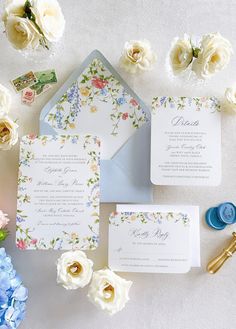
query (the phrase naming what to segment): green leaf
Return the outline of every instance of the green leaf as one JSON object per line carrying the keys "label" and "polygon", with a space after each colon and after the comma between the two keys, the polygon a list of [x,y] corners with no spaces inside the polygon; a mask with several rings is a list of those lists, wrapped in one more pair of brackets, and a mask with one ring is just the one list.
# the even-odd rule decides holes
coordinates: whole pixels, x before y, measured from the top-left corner
{"label": "green leaf", "polygon": [[199,53],[201,50],[200,48],[193,48],[193,57],[197,58]]}
{"label": "green leaf", "polygon": [[3,229],[1,229],[0,232],[0,241],[4,241],[7,237],[9,233],[7,233],[9,232]]}

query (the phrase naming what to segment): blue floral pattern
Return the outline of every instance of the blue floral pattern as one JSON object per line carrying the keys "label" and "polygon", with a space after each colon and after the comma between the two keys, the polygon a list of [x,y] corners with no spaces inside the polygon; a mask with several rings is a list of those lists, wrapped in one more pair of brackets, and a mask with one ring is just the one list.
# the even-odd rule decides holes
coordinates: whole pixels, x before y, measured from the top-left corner
{"label": "blue floral pattern", "polygon": [[61,98],[48,114],[44,120],[53,127],[60,130],[75,129],[76,125],[79,124],[79,114],[83,108],[89,108],[90,113],[93,114],[102,109],[102,103],[111,103],[111,112],[108,114],[111,121],[111,128],[110,135],[114,137],[118,135],[121,121],[126,121],[127,125],[131,125],[133,129],[139,129],[144,123],[148,121],[146,114],[142,107],[125,89],[121,84],[102,63],[99,59],[94,59],[79,78],[68,90]]}
{"label": "blue floral pattern", "polygon": [[194,106],[195,110],[198,111],[208,110],[211,113],[215,113],[216,111],[220,112],[220,104],[217,98],[215,97],[169,97],[164,96],[160,97],[157,97],[153,98],[152,107],[152,113],[155,114],[159,108],[166,108],[168,107],[179,110],[183,110],[187,108],[188,107]]}

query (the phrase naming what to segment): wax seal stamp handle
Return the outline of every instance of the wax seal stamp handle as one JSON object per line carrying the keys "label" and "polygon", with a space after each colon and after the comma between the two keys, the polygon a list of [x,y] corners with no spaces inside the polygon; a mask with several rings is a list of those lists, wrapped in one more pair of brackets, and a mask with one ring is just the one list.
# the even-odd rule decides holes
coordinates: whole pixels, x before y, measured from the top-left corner
{"label": "wax seal stamp handle", "polygon": [[217,256],[208,263],[207,267],[207,271],[212,274],[216,273],[223,265],[228,258],[232,257],[233,254],[236,250],[236,232],[234,232],[232,233],[233,237],[229,245]]}

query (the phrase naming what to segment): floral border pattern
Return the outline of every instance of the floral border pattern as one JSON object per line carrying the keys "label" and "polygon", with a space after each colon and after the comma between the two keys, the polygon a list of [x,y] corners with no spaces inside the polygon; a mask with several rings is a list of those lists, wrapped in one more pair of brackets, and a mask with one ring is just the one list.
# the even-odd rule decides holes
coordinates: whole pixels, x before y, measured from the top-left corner
{"label": "floral border pattern", "polygon": [[188,215],[183,213],[179,213],[169,212],[165,213],[159,212],[114,212],[110,215],[109,220],[109,224],[112,225],[117,226],[117,227],[121,224],[125,222],[127,223],[131,223],[135,221],[138,221],[139,223],[146,224],[151,222],[161,224],[165,221],[173,222],[175,224],[179,223],[185,226],[186,227],[190,225],[190,219]]}
{"label": "floral border pattern", "polygon": [[[148,119],[145,112],[137,101],[131,95],[130,96],[122,85],[103,64],[100,59],[94,59],[79,78],[68,90],[61,98],[54,108],[49,112],[45,119],[48,124],[57,129],[66,130],[69,128],[74,129],[76,126],[75,120],[79,120],[78,116],[84,106],[88,107],[91,114],[95,113],[100,110],[100,106],[97,105],[98,101],[102,107],[102,103],[111,103],[111,114],[110,112],[111,128],[110,135],[116,137],[119,133],[119,125],[121,121],[129,121],[134,129],[140,128]],[[127,111],[127,105],[124,109],[125,104],[129,105]],[[69,111],[67,105],[67,104],[69,104]]]}
{"label": "floral border pattern", "polygon": [[[18,248],[22,250],[29,249],[54,249],[59,250],[64,248],[64,246],[71,246],[71,249],[88,249],[92,250],[97,247],[99,240],[99,208],[100,196],[99,192],[100,188],[100,160],[99,155],[100,141],[96,136],[88,135],[84,136],[76,135],[56,135],[52,136],[46,135],[39,136],[33,135],[23,136],[21,144],[19,167],[17,204],[16,227],[16,244]],[[27,184],[31,184],[34,178],[24,174],[24,167],[29,167],[35,155],[27,148],[36,142],[40,142],[44,146],[51,141],[55,141],[59,140],[60,144],[60,148],[63,148],[68,141],[74,144],[82,143],[83,149],[87,152],[88,160],[87,165],[89,166],[91,175],[87,180],[87,186],[89,189],[86,205],[90,212],[91,221],[88,224],[88,228],[91,234],[81,238],[77,232],[69,233],[63,230],[60,236],[53,238],[49,241],[44,238],[37,238],[35,235],[35,229],[27,224],[28,216],[24,210],[24,206],[26,203],[30,204],[31,200],[30,196],[27,192]]]}
{"label": "floral border pattern", "polygon": [[220,112],[220,103],[216,97],[167,97],[165,96],[159,97],[160,96],[153,98],[152,105],[152,114],[156,114],[157,110],[161,108],[166,108],[168,107],[179,110],[184,110],[189,107],[194,106],[196,111],[200,111],[205,109],[210,111],[210,113]]}

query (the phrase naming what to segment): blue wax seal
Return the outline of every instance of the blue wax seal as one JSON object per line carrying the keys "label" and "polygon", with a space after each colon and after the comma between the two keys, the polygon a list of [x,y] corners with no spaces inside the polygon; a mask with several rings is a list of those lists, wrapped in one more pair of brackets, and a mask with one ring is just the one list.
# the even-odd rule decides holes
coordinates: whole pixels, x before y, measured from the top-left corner
{"label": "blue wax seal", "polygon": [[223,203],[218,206],[217,211],[218,216],[221,221],[227,224],[232,224],[236,222],[236,210],[234,204],[227,202],[225,203]]}
{"label": "blue wax seal", "polygon": [[209,208],[207,212],[206,211],[205,219],[207,224],[211,227],[217,230],[223,230],[227,225],[226,223],[222,222],[218,216],[218,208],[216,207],[212,207],[214,208]]}

